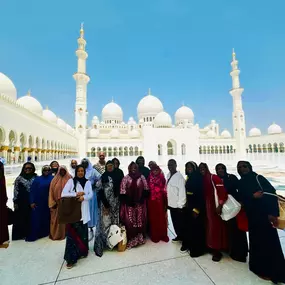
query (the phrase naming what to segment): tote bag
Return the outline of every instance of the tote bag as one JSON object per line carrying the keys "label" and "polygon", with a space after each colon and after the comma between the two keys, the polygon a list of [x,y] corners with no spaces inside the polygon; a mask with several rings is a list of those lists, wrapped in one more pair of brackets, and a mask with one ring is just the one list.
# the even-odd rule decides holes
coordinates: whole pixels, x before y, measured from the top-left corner
{"label": "tote bag", "polygon": [[62,197],[60,201],[58,208],[59,218],[59,224],[67,224],[79,222],[81,219],[81,202],[75,197]]}
{"label": "tote bag", "polygon": [[[226,202],[223,205],[221,216],[222,220],[227,221],[237,216],[237,215],[240,211],[241,207],[241,204],[237,201],[235,199],[232,195],[228,194],[228,198]],[[211,179],[214,190],[215,202],[217,208],[219,206],[219,202],[217,192],[217,190],[213,181],[212,177],[211,175]]]}
{"label": "tote bag", "polygon": [[[283,230],[285,229],[285,198],[283,196],[271,193],[265,192],[262,193],[266,195],[274,196],[276,197],[278,201],[279,211],[279,217],[277,217],[278,220],[278,224],[277,228]],[[256,179],[258,184],[261,190],[263,191],[263,188],[260,183],[257,174]]]}

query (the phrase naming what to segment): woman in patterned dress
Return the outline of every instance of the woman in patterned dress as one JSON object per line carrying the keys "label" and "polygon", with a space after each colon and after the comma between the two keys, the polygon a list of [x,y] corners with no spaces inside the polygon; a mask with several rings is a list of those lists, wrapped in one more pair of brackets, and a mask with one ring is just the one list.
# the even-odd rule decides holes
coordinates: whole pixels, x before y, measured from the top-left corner
{"label": "woman in patterned dress", "polygon": [[35,172],[35,167],[33,163],[28,162],[23,165],[22,170],[20,174],[16,179],[14,183],[14,196],[13,200],[14,204],[14,221],[12,231],[12,240],[16,240],[25,239],[28,235],[30,231],[30,217],[31,213],[30,200],[30,192],[31,186],[37,175]]}
{"label": "woman in patterned dress", "polygon": [[125,225],[127,233],[127,237],[128,241],[127,246],[128,249],[145,243],[147,220],[147,209],[146,205],[147,199],[149,192],[147,182],[144,176],[139,172],[138,166],[134,161],[128,166],[129,174],[124,177],[121,184],[121,191],[120,189],[121,198],[120,221]]}
{"label": "woman in patterned dress", "polygon": [[99,219],[96,231],[94,246],[94,251],[97,256],[102,257],[104,248],[106,248],[107,244],[107,237],[108,231],[111,225],[115,225],[119,226],[119,199],[121,178],[115,170],[114,165],[112,161],[108,161],[106,164],[106,169],[102,176],[100,181],[98,184],[99,188],[100,188],[98,193],[100,198],[99,211],[100,212]]}

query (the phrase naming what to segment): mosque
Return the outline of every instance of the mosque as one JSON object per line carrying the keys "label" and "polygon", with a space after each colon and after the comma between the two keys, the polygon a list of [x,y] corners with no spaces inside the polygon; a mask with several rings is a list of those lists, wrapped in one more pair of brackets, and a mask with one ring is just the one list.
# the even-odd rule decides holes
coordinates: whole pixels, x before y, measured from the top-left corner
{"label": "mosque", "polygon": [[11,79],[0,72],[0,157],[4,157],[8,163],[16,163],[26,161],[29,156],[35,161],[40,161],[73,157],[95,157],[99,151],[103,151],[110,157],[116,156],[121,157],[143,155],[148,159],[160,161],[169,157],[184,156],[198,161],[201,154],[230,154],[235,153],[242,156],[248,153],[263,153],[284,152],[285,135],[280,126],[274,123],[268,127],[268,133],[263,135],[258,128],[253,128],[246,134],[245,116],[242,105],[242,94],[244,90],[240,85],[238,62],[234,51],[232,55],[231,70],[232,88],[229,92],[233,101],[233,111],[232,115],[233,127],[233,133],[227,130],[220,130],[219,125],[214,119],[207,126],[201,127],[195,122],[193,111],[186,106],[182,106],[175,112],[174,119],[165,111],[162,102],[149,91],[147,95],[140,100],[137,107],[137,119],[131,117],[125,122],[122,108],[113,101],[108,103],[103,109],[100,117],[96,115],[92,118],[91,125],[88,124],[87,101],[87,86],[90,80],[86,70],[87,55],[83,24],[80,30],[80,35],[77,41],[78,45],[76,52],[78,62],[77,71],[73,76],[76,84],[75,119],[74,126],[70,126],[61,118],[48,109],[44,109],[38,100],[29,92],[23,97],[17,97],[17,90]]}

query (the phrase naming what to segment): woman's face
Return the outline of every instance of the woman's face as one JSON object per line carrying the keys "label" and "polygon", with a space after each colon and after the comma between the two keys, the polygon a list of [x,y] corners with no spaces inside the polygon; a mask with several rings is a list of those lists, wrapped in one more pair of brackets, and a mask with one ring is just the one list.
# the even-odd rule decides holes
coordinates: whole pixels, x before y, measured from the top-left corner
{"label": "woman's face", "polygon": [[58,169],[59,167],[59,166],[58,162],[54,162],[51,164],[51,168],[54,169]]}
{"label": "woman's face", "polygon": [[83,167],[79,167],[77,171],[77,177],[79,178],[83,178],[85,176],[84,169]]}
{"label": "woman's face", "polygon": [[133,164],[130,168],[130,172],[132,173],[136,173],[137,171],[137,165]]}
{"label": "woman's face", "polygon": [[27,174],[31,174],[35,171],[33,171],[33,167],[29,164],[27,164],[24,168],[24,173]]}
{"label": "woman's face", "polygon": [[50,171],[50,167],[45,167],[44,169],[43,167],[42,174],[44,176],[48,176]]}
{"label": "woman's face", "polygon": [[225,176],[225,170],[223,166],[219,165],[218,164],[217,170],[218,171],[216,171],[218,176],[223,177]]}
{"label": "woman's face", "polygon": [[186,173],[189,174],[193,173],[194,169],[192,165],[190,164],[189,163],[186,167]]}
{"label": "woman's face", "polygon": [[153,173],[156,177],[159,173],[159,169],[154,169],[153,172]]}
{"label": "woman's face", "polygon": [[241,163],[238,163],[237,168],[238,173],[242,176],[243,175],[247,175],[250,171],[249,167],[246,163],[242,162],[239,162]]}
{"label": "woman's face", "polygon": [[115,168],[119,168],[119,162],[116,160],[113,161],[114,167]]}
{"label": "woman's face", "polygon": [[65,176],[67,172],[66,171],[64,168],[61,168],[60,171],[60,175],[61,177]]}
{"label": "woman's face", "polygon": [[114,169],[114,165],[112,164],[108,164],[107,166],[107,170],[108,172],[112,172]]}
{"label": "woman's face", "polygon": [[201,175],[205,176],[204,175],[207,173],[207,167],[206,169],[205,165],[202,165],[199,167]]}

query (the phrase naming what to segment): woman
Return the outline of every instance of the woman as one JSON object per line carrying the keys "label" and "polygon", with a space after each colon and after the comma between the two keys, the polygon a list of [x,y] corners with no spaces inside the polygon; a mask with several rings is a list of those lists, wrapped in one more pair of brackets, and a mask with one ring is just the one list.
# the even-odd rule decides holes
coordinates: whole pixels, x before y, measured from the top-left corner
{"label": "woman", "polygon": [[31,227],[30,232],[25,241],[34,241],[41,238],[48,236],[50,231],[50,210],[48,204],[49,192],[49,188],[53,177],[50,173],[50,165],[45,165],[42,169],[42,176],[36,177],[31,187],[30,196],[31,218]]}
{"label": "woman", "polygon": [[125,225],[127,233],[127,248],[131,248],[145,243],[146,231],[147,216],[146,207],[146,199],[149,193],[146,178],[139,172],[137,163],[132,162],[128,168],[129,174],[125,176],[123,180],[122,180],[120,193],[121,195],[121,201],[120,218],[121,222]]}
{"label": "woman", "polygon": [[100,173],[101,176],[104,173],[106,164],[105,157],[105,153],[103,152],[99,152],[98,156],[99,160],[93,167]]}
{"label": "woman", "polygon": [[[201,163],[199,166],[200,172],[203,178],[203,188],[206,210],[206,244],[213,254],[213,258],[211,259],[215,262],[219,262],[222,258],[222,253],[220,252],[228,250],[228,236],[227,232],[226,223],[221,219],[220,215],[222,212],[222,208],[228,197],[227,191],[225,189],[221,179],[216,175],[212,175],[209,170],[207,164]],[[215,190],[218,197],[219,206],[216,208],[215,197]]]}
{"label": "woman", "polygon": [[8,220],[8,209],[6,205],[8,200],[6,189],[6,184],[4,170],[4,165],[2,161],[0,159],[0,248],[8,248],[9,244]]}
{"label": "woman", "polygon": [[148,178],[148,183],[150,195],[148,202],[148,215],[149,231],[151,240],[155,243],[157,243],[161,240],[168,243],[169,239],[167,233],[167,228],[168,226],[166,217],[167,209],[167,199],[166,184],[166,180],[161,170],[158,165],[153,165],[151,169],[150,175]]}
{"label": "woman", "polygon": [[121,181],[120,176],[117,176],[118,173],[114,171],[114,165],[112,161],[108,161],[106,164],[106,169],[101,178],[99,185],[99,192],[98,192],[100,199],[99,209],[100,209],[99,221],[97,226],[96,231],[94,246],[94,251],[97,256],[102,257],[104,248],[106,248],[107,244],[107,237],[108,231],[111,225],[115,225],[119,226],[119,203],[120,185]]}
{"label": "woman", "polygon": [[91,200],[89,200],[90,214],[90,219],[88,223],[88,228],[89,226],[91,235],[90,240],[92,240],[94,236],[93,229],[93,228],[97,226],[98,218],[98,206],[97,195],[96,190],[97,192],[96,184],[99,180],[101,176],[99,172],[95,169],[92,166],[91,162],[86,158],[83,158],[81,164],[85,170],[85,178],[89,180],[91,183],[93,191],[93,195]]}
{"label": "woman", "polygon": [[65,166],[61,166],[52,181],[50,185],[49,194],[49,199],[48,206],[49,204],[51,218],[50,225],[50,239],[55,240],[63,240],[65,237],[65,225],[63,224],[59,224],[58,219],[58,205],[61,198],[61,195],[64,188],[66,184],[71,177],[67,170]]}
{"label": "woman", "polygon": [[117,158],[113,158],[112,161],[114,165],[114,171],[115,171],[117,176],[120,178],[120,183],[124,177],[124,172],[119,168],[120,166],[120,162]]}
{"label": "woman", "polygon": [[185,171],[187,178],[185,187],[186,189],[187,206],[186,209],[186,240],[185,244],[187,245],[190,252],[190,256],[194,258],[203,255],[205,252],[206,247],[205,238],[205,227],[204,223],[205,219],[205,201],[203,195],[203,184],[202,177],[199,171],[199,169],[196,163],[192,161],[186,163],[185,167]]}
{"label": "woman", "polygon": [[16,240],[25,239],[28,235],[30,231],[30,220],[31,216],[30,197],[30,192],[31,186],[35,179],[37,175],[35,172],[35,167],[33,163],[28,162],[23,165],[22,170],[20,174],[16,179],[14,183],[14,199],[13,197],[14,205],[14,221],[12,231],[12,240]]}
{"label": "woman", "polygon": [[285,262],[278,234],[276,229],[279,212],[278,202],[276,197],[264,194],[267,193],[276,194],[276,191],[266,178],[253,172],[251,164],[246,161],[240,161],[237,165],[237,170],[241,178],[239,182],[239,188],[240,197],[248,218],[249,228],[249,243],[250,247],[249,260],[249,269],[258,276],[263,279],[270,280],[274,283],[285,283]]}
{"label": "woman", "polygon": [[138,165],[139,172],[146,178],[144,179],[148,179],[148,177],[150,173],[150,169],[146,167],[145,166],[145,158],[143,156],[139,156],[136,160],[136,164]]}
{"label": "woman", "polygon": [[[248,253],[248,245],[246,233],[247,232],[239,230],[237,223],[237,219],[233,218],[227,222],[228,231],[229,235],[229,247],[230,257],[234,260],[240,262],[246,262],[247,257]],[[218,176],[222,179],[224,186],[228,194],[232,195],[237,201],[240,201],[238,190],[238,180],[236,176],[232,174],[227,174],[227,170],[225,165],[220,163],[216,165],[216,172]]]}
{"label": "woman", "polygon": [[92,186],[90,181],[85,178],[85,168],[81,165],[77,165],[75,172],[75,177],[68,180],[61,194],[61,197],[77,197],[79,203],[81,203],[81,220],[71,224],[66,224],[66,243],[64,257],[68,269],[72,268],[77,262],[81,258],[87,257],[89,248],[88,241],[88,226],[87,224],[90,219],[89,202],[93,195]]}
{"label": "woman", "polygon": [[59,163],[57,161],[53,161],[50,163],[51,171],[50,169],[50,173],[53,177],[57,174],[59,167]]}

